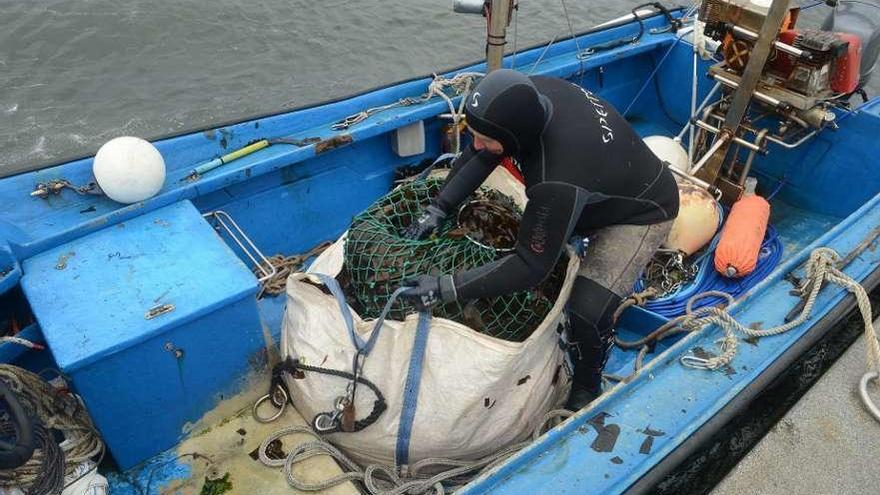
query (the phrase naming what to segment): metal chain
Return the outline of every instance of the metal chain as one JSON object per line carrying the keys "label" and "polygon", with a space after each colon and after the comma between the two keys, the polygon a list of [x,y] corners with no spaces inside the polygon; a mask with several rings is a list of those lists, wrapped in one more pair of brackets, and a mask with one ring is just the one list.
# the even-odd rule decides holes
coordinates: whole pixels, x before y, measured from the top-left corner
{"label": "metal chain", "polygon": [[53,180],[38,183],[30,194],[33,197],[38,197],[44,199],[52,195],[59,195],[63,189],[70,189],[80,195],[102,195],[103,193],[96,182],[92,181],[82,186],[76,186],[66,179],[53,179]]}
{"label": "metal chain", "polygon": [[[354,402],[354,383],[362,384],[370,389],[376,397],[370,414],[362,419],[354,421],[351,432],[360,431],[376,422],[381,415],[387,408],[387,404],[383,394],[374,383],[359,374],[327,368],[302,364],[296,360],[289,359],[277,365],[273,371],[273,383],[270,387],[270,393],[257,400],[252,409],[253,416],[258,422],[265,423],[273,421],[282,415],[291,397],[283,382],[275,383],[275,376],[282,377],[282,371],[296,377],[298,372],[306,371],[333,376],[350,380],[345,395],[338,398],[335,403],[333,412],[319,413],[313,420],[313,426],[325,434],[343,431],[340,417],[344,406]],[[258,409],[262,403],[270,400],[278,411],[270,417],[266,418],[259,415]]]}
{"label": "metal chain", "polygon": [[416,98],[406,97],[398,100],[392,103],[380,106],[370,108],[349,116],[331,125],[331,129],[336,131],[345,130],[352,126],[365,120],[374,114],[397,107],[403,107],[413,105],[425,101],[424,97]]}
{"label": "metal chain", "polygon": [[646,287],[655,289],[654,297],[663,297],[677,291],[682,287],[695,279],[699,271],[699,265],[686,260],[684,251],[668,250],[660,249],[646,266],[643,279]]}
{"label": "metal chain", "polygon": [[471,84],[476,77],[482,77],[482,73],[462,72],[451,78],[447,78],[435,74],[425,93],[418,97],[406,97],[385,105],[369,108],[349,116],[331,125],[331,129],[335,131],[345,130],[365,120],[374,114],[398,107],[410,106],[426,102],[436,96],[443,97],[449,105],[454,116],[456,113],[449,97],[444,90],[452,87],[454,96],[458,96],[469,90]]}

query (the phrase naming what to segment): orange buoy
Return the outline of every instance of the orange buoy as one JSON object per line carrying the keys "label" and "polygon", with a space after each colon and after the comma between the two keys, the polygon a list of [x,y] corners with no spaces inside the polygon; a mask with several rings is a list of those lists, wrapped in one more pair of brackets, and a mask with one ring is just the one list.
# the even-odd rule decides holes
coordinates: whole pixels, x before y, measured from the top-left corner
{"label": "orange buoy", "polygon": [[734,204],[722,230],[721,237],[715,251],[714,264],[716,270],[721,274],[728,277],[744,277],[755,270],[764,237],[769,219],[770,209],[769,203],[763,198],[754,193],[755,180],[751,178],[747,182],[745,195]]}

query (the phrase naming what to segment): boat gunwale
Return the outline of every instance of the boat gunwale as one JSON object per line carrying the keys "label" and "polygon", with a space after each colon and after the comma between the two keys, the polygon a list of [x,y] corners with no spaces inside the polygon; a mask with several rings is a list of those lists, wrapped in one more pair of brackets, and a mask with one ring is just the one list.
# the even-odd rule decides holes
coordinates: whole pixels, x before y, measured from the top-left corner
{"label": "boat gunwale", "polygon": [[[182,160],[169,170],[166,185],[156,196],[139,203],[122,205],[82,222],[73,224],[60,223],[60,228],[34,237],[19,239],[6,239],[17,257],[26,258],[97,230],[181,200],[203,196],[211,192],[307,161],[317,156],[316,144],[311,144],[294,149],[274,150],[269,146],[260,158],[250,156],[242,158],[240,162],[194,182],[182,182],[177,179],[187,176],[189,169]],[[666,47],[675,42],[676,35],[664,32],[647,34],[640,43],[619,47],[593,56],[585,61],[577,60],[571,47],[564,46],[571,40],[558,43],[543,60],[541,74],[569,77],[592,68]],[[419,120],[434,118],[447,108],[443,101],[437,100],[420,105],[389,110],[385,117],[341,132],[329,130],[331,120],[280,135],[291,137],[301,137],[318,133],[325,142],[346,135],[351,137],[351,143],[362,142]],[[26,182],[30,174],[36,174],[34,180],[42,180],[60,173],[72,181],[85,180],[87,164],[91,156],[76,161],[64,163],[53,168],[43,169],[0,179],[0,186],[15,187],[15,182]],[[594,42],[604,42],[603,34],[623,29],[635,29],[637,25],[634,21],[604,28],[590,34],[601,36]],[[361,98],[385,98],[370,104],[382,104],[396,100],[400,95],[389,98],[380,91],[361,95]],[[175,141],[197,137],[199,132],[190,132],[156,144],[160,146],[176,146]],[[383,91],[405,90],[419,80],[414,82],[393,84]],[[645,18],[647,28],[665,21],[660,15]],[[520,56],[538,57],[537,49],[520,51]],[[295,117],[295,111],[280,113],[285,119]],[[309,108],[328,107],[343,102],[326,103]],[[254,121],[245,121],[235,126],[246,128]],[[87,196],[80,200],[83,207],[90,201]],[[208,131],[223,133],[223,127]],[[559,57],[567,57],[561,62],[552,62]],[[231,127],[229,132],[235,132],[237,127]],[[0,228],[4,220],[0,217]]]}
{"label": "boat gunwale", "polygon": [[[825,334],[858,306],[856,298],[851,292],[846,294],[815,323],[809,327],[799,339],[791,345],[754,379],[749,382],[742,390],[665,457],[622,493],[629,495],[645,493],[650,491],[685,460],[708,443],[713,436],[740,413],[764,390],[776,379],[785,373],[786,369],[817,344]],[[880,265],[859,282],[869,292],[880,285]]]}

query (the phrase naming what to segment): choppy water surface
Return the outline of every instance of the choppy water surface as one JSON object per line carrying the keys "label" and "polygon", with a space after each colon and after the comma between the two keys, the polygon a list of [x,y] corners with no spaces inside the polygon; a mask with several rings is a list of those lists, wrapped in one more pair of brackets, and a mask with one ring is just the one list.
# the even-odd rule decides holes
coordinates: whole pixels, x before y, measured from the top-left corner
{"label": "choppy water surface", "polygon": [[[11,170],[93,152],[108,139],[120,135],[154,137],[343,96],[381,84],[441,70],[479,59],[484,53],[485,20],[478,16],[452,13],[452,0],[251,0],[247,2],[190,0],[0,0],[0,170]],[[522,0],[517,23],[518,47],[535,44],[569,32],[561,0]],[[565,4],[576,32],[627,12],[642,0],[566,0]]]}

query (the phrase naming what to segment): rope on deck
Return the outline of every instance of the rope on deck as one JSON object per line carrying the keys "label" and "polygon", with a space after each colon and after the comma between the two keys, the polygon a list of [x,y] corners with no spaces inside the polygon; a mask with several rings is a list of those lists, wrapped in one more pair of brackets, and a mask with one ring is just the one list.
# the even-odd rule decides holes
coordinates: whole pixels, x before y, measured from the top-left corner
{"label": "rope on deck", "polygon": [[[711,323],[719,325],[725,332],[719,356],[706,359],[691,355],[680,358],[683,365],[691,367],[714,370],[728,365],[736,354],[737,342],[735,335],[737,331],[753,337],[763,337],[784,333],[804,323],[810,316],[823,284],[827,282],[843,287],[856,297],[858,307],[863,320],[867,355],[867,371],[860,380],[859,387],[860,397],[868,412],[880,423],[880,410],[873,402],[867,391],[868,383],[880,377],[880,344],[873,324],[871,304],[865,289],[858,281],[847,275],[839,267],[840,255],[831,248],[821,247],[811,252],[806,268],[807,275],[800,285],[800,294],[807,294],[804,306],[798,317],[788,323],[767,329],[754,329],[743,326],[727,313],[725,309],[714,307],[702,308],[693,313],[689,310],[682,325],[702,327]],[[689,301],[689,308],[693,301],[705,295],[700,293]]]}
{"label": "rope on deck", "polygon": [[[415,495],[426,494],[445,495],[447,488],[452,490],[465,484],[482,472],[494,467],[530,444],[542,434],[573,414],[566,410],[554,410],[547,413],[529,440],[512,445],[498,452],[473,461],[468,461],[440,458],[426,458],[400,469],[379,464],[368,465],[364,470],[338,449],[307,426],[290,426],[273,433],[262,442],[258,450],[259,459],[265,465],[271,467],[281,467],[288,484],[294,489],[307,492],[316,492],[349,482],[360,482],[370,495]],[[307,459],[321,455],[330,456],[344,469],[342,474],[316,482],[306,481],[293,474],[293,466]],[[267,454],[267,450],[274,441],[291,434],[307,434],[315,439],[300,444],[291,450],[285,459],[272,459]]]}
{"label": "rope on deck", "polygon": [[[283,293],[286,287],[286,281],[290,274],[299,270],[303,263],[312,257],[320,255],[322,252],[332,245],[332,242],[326,241],[314,247],[306,253],[287,256],[281,254],[277,254],[268,258],[267,259],[271,266],[266,268],[275,267],[275,275],[262,282],[257,298],[261,298],[267,294],[273,296]],[[252,270],[256,276],[262,276],[261,267],[256,267]]]}
{"label": "rope on deck", "polygon": [[[72,477],[79,466],[104,453],[104,445],[83,404],[77,396],[68,391],[55,388],[36,374],[12,365],[0,364],[0,377],[15,393],[28,415],[35,419],[35,433],[38,440],[38,447],[31,459],[21,466],[10,470],[0,470],[0,487],[20,487],[28,493],[59,493],[64,487],[64,477]],[[98,460],[92,467],[67,484],[68,486],[97,468]],[[59,446],[51,430],[60,431],[65,439]],[[8,433],[4,424],[4,433]]]}
{"label": "rope on deck", "polygon": [[866,290],[858,282],[841,271],[836,265],[841,256],[831,248],[821,247],[812,251],[806,266],[806,277],[801,281],[800,292],[807,294],[806,302],[798,317],[787,323],[767,329],[758,329],[746,327],[738,322],[727,312],[726,308],[706,307],[691,311],[692,305],[696,300],[716,294],[709,292],[696,295],[688,302],[688,312],[680,320],[679,325],[686,328],[700,328],[710,324],[716,324],[723,329],[725,334],[720,347],[720,353],[717,357],[705,358],[689,355],[681,358],[682,364],[689,367],[714,370],[727,366],[737,353],[737,341],[735,333],[739,332],[751,337],[764,337],[782,334],[801,325],[811,316],[815,303],[823,284],[830,283],[844,287],[855,295],[864,323],[867,345],[868,369],[874,372],[880,372],[880,349],[872,319],[871,306]]}
{"label": "rope on deck", "polygon": [[[880,345],[873,325],[871,305],[866,290],[858,282],[841,271],[841,256],[832,249],[823,246],[812,251],[806,266],[806,277],[802,280],[798,290],[805,297],[803,306],[797,317],[785,324],[766,329],[749,328],[741,324],[728,313],[726,307],[712,306],[693,310],[694,302],[707,297],[718,296],[727,298],[727,307],[733,302],[732,296],[723,292],[709,291],[696,295],[688,301],[686,314],[671,320],[640,340],[627,342],[616,339],[615,344],[624,349],[640,349],[632,375],[626,376],[606,375],[606,379],[614,381],[629,381],[641,367],[644,356],[661,340],[677,333],[695,331],[711,324],[717,324],[724,332],[719,355],[709,358],[691,355],[681,357],[682,365],[697,369],[716,370],[730,364],[736,354],[738,343],[736,331],[751,337],[763,337],[782,334],[800,325],[809,319],[822,286],[827,282],[844,287],[855,296],[864,324],[867,347],[867,360],[868,372],[861,378],[859,386],[860,396],[868,411],[880,423],[880,409],[872,402],[867,390],[867,383],[880,377]],[[642,305],[642,297],[624,301],[618,313],[630,305]]]}
{"label": "rope on deck", "polygon": [[[441,495],[447,490],[463,485],[481,473],[501,463],[528,445],[561,418],[565,418],[573,414],[568,411],[550,411],[533,434],[532,439],[511,446],[496,453],[474,461],[463,461],[437,458],[425,459],[408,466],[402,477],[398,469],[381,465],[371,465],[363,470],[338,449],[305,426],[291,426],[278,431],[264,440],[258,451],[261,462],[269,467],[281,467],[290,486],[301,491],[314,492],[352,481],[362,483],[371,495],[414,495],[431,493]],[[717,370],[730,364],[737,352],[736,331],[751,337],[764,337],[782,334],[804,323],[811,315],[821,288],[826,282],[841,286],[855,295],[864,322],[869,372],[860,381],[861,396],[870,413],[880,422],[880,410],[872,402],[866,391],[867,383],[880,376],[880,347],[873,324],[870,301],[864,287],[837,267],[840,255],[832,249],[823,246],[812,251],[806,266],[806,276],[800,284],[800,292],[807,295],[804,306],[798,317],[787,323],[767,329],[750,328],[742,325],[727,312],[727,307],[704,307],[694,310],[693,304],[704,297],[722,296],[731,304],[734,299],[728,294],[711,290],[692,297],[688,302],[686,314],[672,320],[641,341],[632,344],[641,348],[644,353],[650,340],[656,342],[673,333],[694,331],[715,323],[724,330],[719,356],[708,358],[689,355],[681,357],[682,364],[689,367],[708,370]],[[330,456],[348,471],[340,475],[317,482],[307,482],[293,475],[293,465],[320,454]],[[269,458],[265,451],[273,441],[294,433],[308,434],[317,439],[298,445],[283,460]]]}

